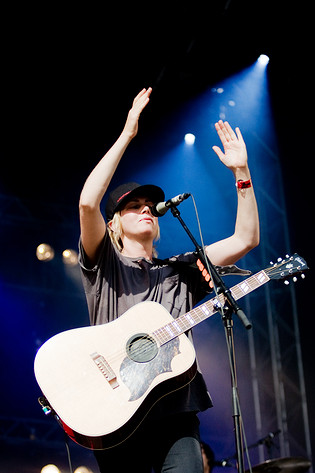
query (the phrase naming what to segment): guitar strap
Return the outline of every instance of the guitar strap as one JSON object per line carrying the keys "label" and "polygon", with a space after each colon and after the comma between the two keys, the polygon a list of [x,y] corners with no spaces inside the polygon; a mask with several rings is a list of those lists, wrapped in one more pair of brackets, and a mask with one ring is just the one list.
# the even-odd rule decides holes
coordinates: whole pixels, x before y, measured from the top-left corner
{"label": "guitar strap", "polygon": [[[178,261],[174,261],[168,258],[163,260],[162,259],[154,258],[154,260],[157,264],[161,266],[168,265],[175,267],[179,271],[185,271],[196,270],[200,271],[206,283],[209,285],[210,279],[210,275],[201,262],[198,258],[197,252],[193,252],[196,256],[196,262],[191,263],[191,262]],[[242,269],[234,265],[227,265],[223,266],[219,265],[214,265],[220,276],[235,275],[244,276],[248,276],[253,273],[249,270]],[[208,292],[211,292],[213,289],[209,286]]]}

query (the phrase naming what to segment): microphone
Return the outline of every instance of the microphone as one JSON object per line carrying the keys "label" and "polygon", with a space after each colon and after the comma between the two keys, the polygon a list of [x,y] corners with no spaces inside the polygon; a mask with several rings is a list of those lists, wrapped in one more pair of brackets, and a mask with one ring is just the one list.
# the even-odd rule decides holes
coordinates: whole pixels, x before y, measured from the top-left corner
{"label": "microphone", "polygon": [[272,444],[272,442],[275,436],[281,433],[281,430],[279,429],[273,432],[269,432],[267,436],[263,438],[258,441],[258,444]]}
{"label": "microphone", "polygon": [[176,196],[168,200],[163,202],[159,202],[153,205],[150,209],[153,216],[158,217],[165,215],[166,212],[172,207],[178,206],[179,204],[188,198],[192,194],[188,193],[184,193]]}

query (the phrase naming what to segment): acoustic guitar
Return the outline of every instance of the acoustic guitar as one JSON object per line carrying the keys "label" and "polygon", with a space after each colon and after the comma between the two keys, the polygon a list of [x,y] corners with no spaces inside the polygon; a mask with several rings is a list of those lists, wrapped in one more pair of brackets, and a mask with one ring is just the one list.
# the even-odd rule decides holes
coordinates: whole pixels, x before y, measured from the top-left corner
{"label": "acoustic guitar", "polygon": [[[92,449],[104,449],[112,447],[126,440],[137,428],[154,404],[162,397],[184,386],[192,380],[196,373],[196,360],[195,351],[185,332],[214,314],[225,304],[225,298],[222,294],[201,304],[175,320],[164,307],[155,302],[141,302],[130,309],[117,319],[107,324],[77,328],[57,334],[44,343],[38,351],[35,360],[35,376],[45,398],[41,398],[41,403],[46,404],[46,411],[52,411],[70,437],[82,446]],[[255,274],[231,288],[231,293],[236,300],[248,294],[273,279],[279,280],[293,277],[309,268],[306,263],[299,255],[295,254]]]}

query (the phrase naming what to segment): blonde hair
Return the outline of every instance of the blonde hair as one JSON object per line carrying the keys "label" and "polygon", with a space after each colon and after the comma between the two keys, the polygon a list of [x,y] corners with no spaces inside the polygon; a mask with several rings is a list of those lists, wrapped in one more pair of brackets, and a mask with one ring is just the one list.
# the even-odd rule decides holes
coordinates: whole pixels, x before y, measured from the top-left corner
{"label": "blonde hair", "polygon": [[[113,244],[118,250],[120,253],[123,249],[123,245],[122,240],[123,231],[122,227],[120,211],[119,211],[114,214],[113,219],[108,222],[107,226],[109,234],[110,237]],[[158,224],[157,228],[157,232],[156,235],[153,242],[157,242],[160,238],[160,229]],[[157,252],[155,247],[153,245],[153,256],[157,258]]]}

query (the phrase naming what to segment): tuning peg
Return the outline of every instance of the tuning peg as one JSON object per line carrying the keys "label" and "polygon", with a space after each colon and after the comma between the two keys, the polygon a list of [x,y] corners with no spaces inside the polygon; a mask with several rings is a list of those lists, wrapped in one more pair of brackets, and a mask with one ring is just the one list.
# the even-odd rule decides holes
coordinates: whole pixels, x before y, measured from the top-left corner
{"label": "tuning peg", "polygon": [[306,279],[304,278],[306,277],[304,273],[302,273],[301,276],[302,279]]}
{"label": "tuning peg", "polygon": [[270,261],[270,265],[274,265],[273,261]]}
{"label": "tuning peg", "polygon": [[285,256],[287,259],[290,258],[290,257],[287,253]]}
{"label": "tuning peg", "polygon": [[285,280],[284,283],[285,285],[289,285],[290,284],[288,280]]}
{"label": "tuning peg", "polygon": [[280,257],[276,260],[279,262],[283,261],[282,260],[282,258]]}
{"label": "tuning peg", "polygon": [[297,282],[297,277],[293,277],[293,281],[294,283]]}

